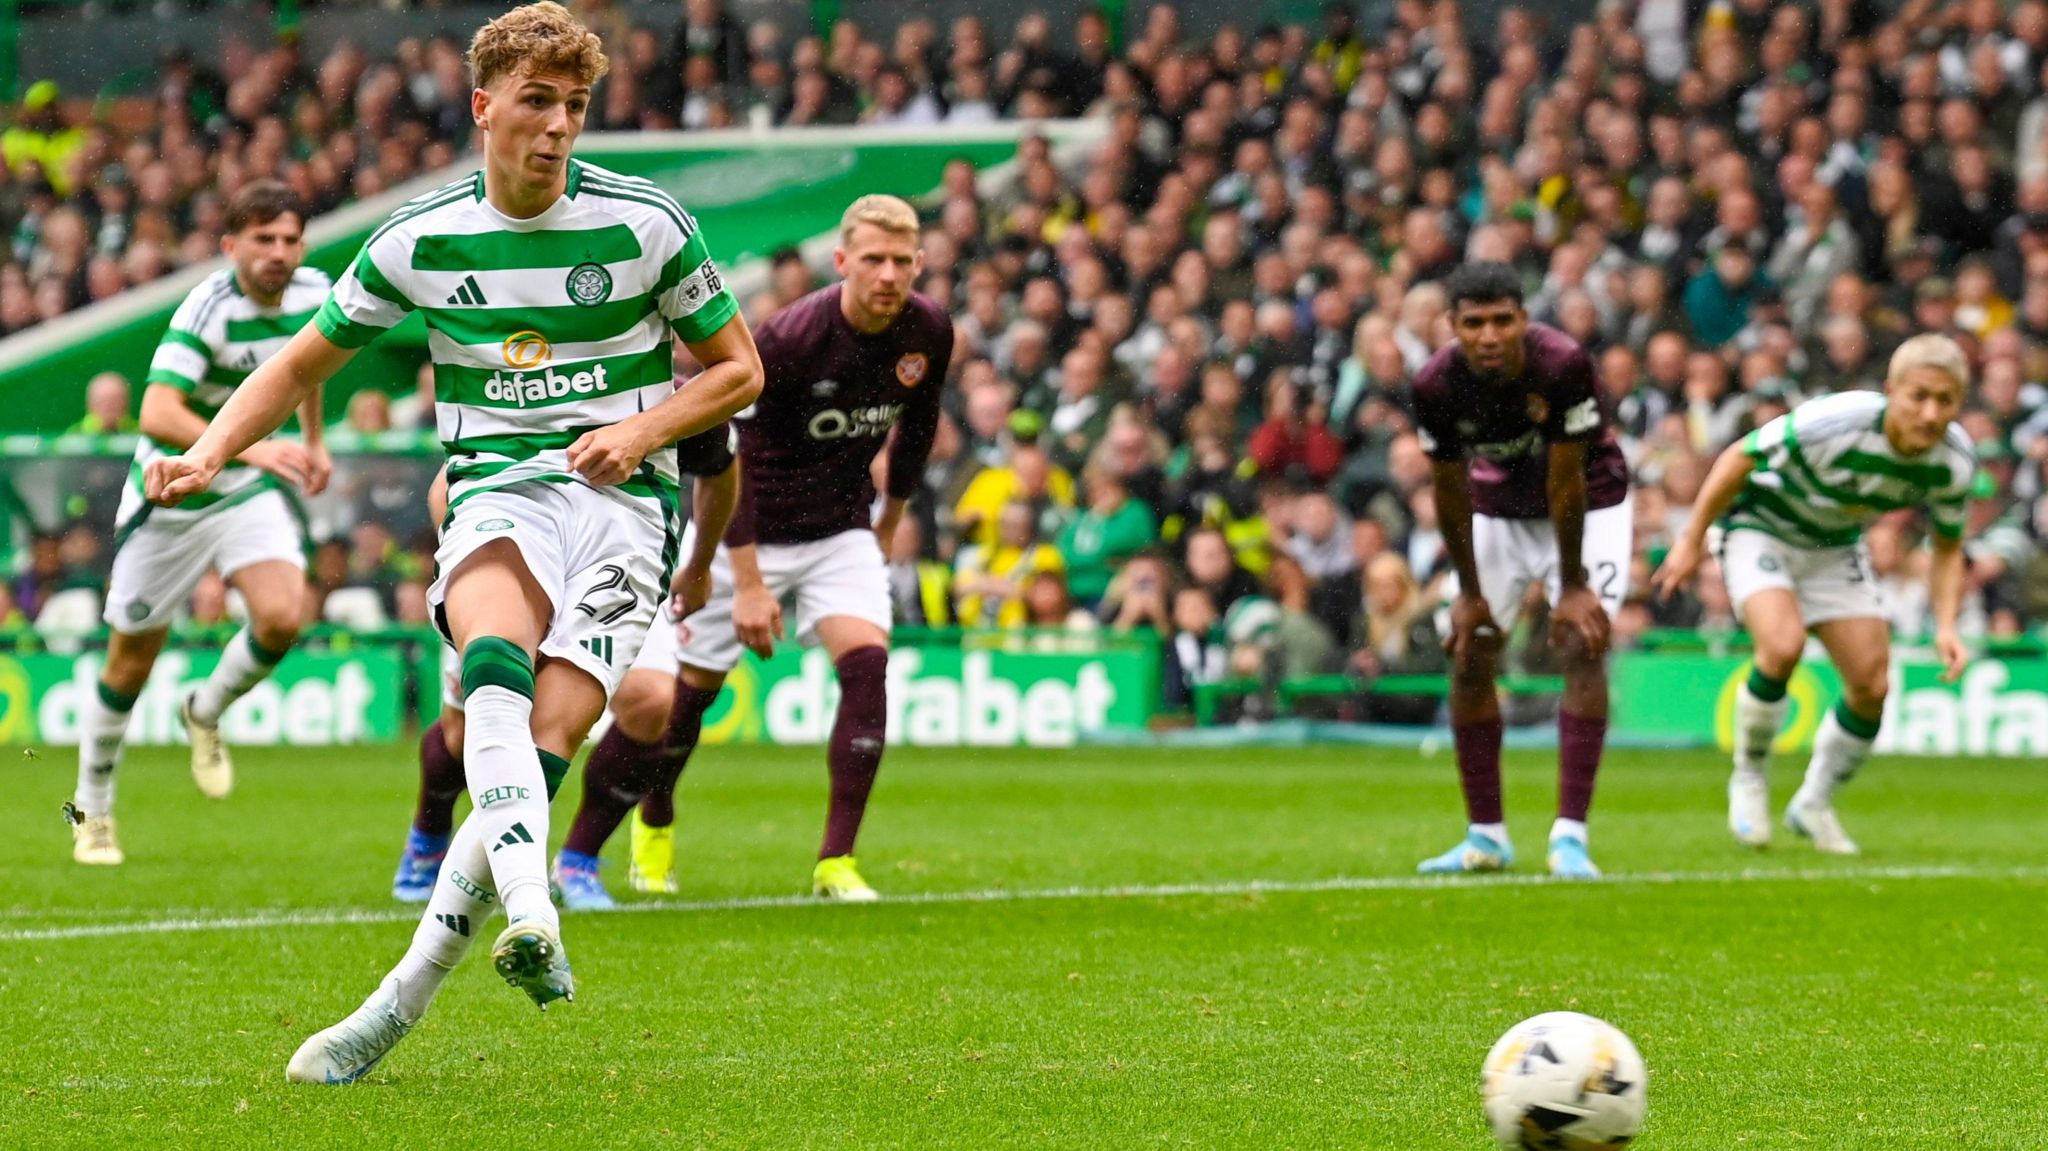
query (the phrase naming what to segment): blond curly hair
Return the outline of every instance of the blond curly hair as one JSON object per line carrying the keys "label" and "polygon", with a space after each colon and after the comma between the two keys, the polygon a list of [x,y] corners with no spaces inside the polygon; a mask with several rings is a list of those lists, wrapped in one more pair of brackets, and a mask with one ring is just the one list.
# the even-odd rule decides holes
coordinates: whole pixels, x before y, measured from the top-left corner
{"label": "blond curly hair", "polygon": [[468,52],[468,64],[476,87],[488,88],[501,79],[514,74],[571,76],[588,86],[607,74],[610,66],[598,36],[585,27],[570,11],[552,0],[543,0],[513,9],[485,25],[475,34]]}

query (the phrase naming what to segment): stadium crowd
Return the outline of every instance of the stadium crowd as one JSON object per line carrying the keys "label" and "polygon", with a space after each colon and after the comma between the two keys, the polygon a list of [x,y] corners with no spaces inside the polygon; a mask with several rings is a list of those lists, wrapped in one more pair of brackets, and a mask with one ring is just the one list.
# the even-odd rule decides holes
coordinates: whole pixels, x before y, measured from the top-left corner
{"label": "stadium crowd", "polygon": [[[1531,316],[1566,330],[1594,353],[1634,467],[1638,559],[1617,634],[1624,645],[1656,627],[1733,628],[1726,592],[1710,571],[1695,597],[1653,603],[1646,572],[1684,519],[1715,452],[1806,397],[1880,384],[1891,347],[1916,330],[1954,334],[1976,359],[1979,391],[1965,419],[1982,461],[1971,525],[1971,631],[2020,636],[2048,619],[2048,498],[2048,2],[1910,0],[1893,12],[1867,0],[1604,1],[1589,22],[1563,29],[1512,7],[1489,29],[1468,29],[1452,0],[1396,0],[1371,27],[1346,3],[1329,4],[1320,26],[1234,28],[1191,42],[1171,5],[1153,5],[1126,37],[1090,11],[1064,37],[1043,14],[1022,18],[1005,41],[975,17],[785,40],[772,24],[740,27],[711,0],[690,0],[676,28],[637,27],[603,3],[583,6],[618,62],[594,101],[592,128],[695,128],[739,124],[928,124],[1086,114],[1107,119],[1108,139],[1072,171],[1030,139],[1012,187],[984,198],[963,161],[929,204],[924,288],[958,317],[952,392],[918,520],[895,539],[890,571],[907,624],[1039,629],[1018,642],[1086,643],[1085,634],[1153,630],[1165,641],[1169,700],[1221,677],[1437,670],[1443,662],[1431,621],[1445,564],[1424,457],[1406,406],[1406,382],[1450,333],[1440,279],[1463,258],[1504,259],[1523,271]],[[456,159],[470,127],[459,45],[437,37],[378,62],[347,46],[318,62],[230,41],[218,60],[168,58],[151,130],[129,137],[58,120],[53,92],[33,90],[8,133],[0,212],[14,246],[0,273],[0,328],[11,332],[214,251],[223,192],[253,175],[280,175],[321,211]],[[315,604],[368,587],[383,618],[415,618],[423,539],[370,518],[315,559]],[[1923,525],[1906,516],[1871,532],[1872,562],[1905,635],[1925,627]],[[31,618],[47,586],[90,578],[87,543],[58,532],[40,543],[0,606]],[[749,312],[756,321],[818,282],[792,252]],[[418,424],[421,404],[412,396],[351,406],[361,431]]]}

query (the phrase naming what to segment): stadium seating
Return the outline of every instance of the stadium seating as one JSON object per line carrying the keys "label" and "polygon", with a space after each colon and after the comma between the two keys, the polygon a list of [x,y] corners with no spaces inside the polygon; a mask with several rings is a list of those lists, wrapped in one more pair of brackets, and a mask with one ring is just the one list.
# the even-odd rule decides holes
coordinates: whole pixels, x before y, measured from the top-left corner
{"label": "stadium seating", "polygon": [[[1157,633],[1172,704],[1246,666],[1285,709],[1322,694],[1330,679],[1437,674],[1426,638],[1444,559],[1406,401],[1406,380],[1448,334],[1438,279],[1462,257],[1506,258],[1524,272],[1532,313],[1592,347],[1619,414],[1638,485],[1636,590],[1615,626],[1624,647],[1666,628],[1731,628],[1726,592],[1710,574],[1695,596],[1653,603],[1643,585],[1716,450],[1803,397],[1876,383],[1888,349],[1910,330],[1946,330],[1967,344],[1984,384],[1966,420],[1985,463],[1972,513],[1970,630],[1991,638],[2032,634],[2048,608],[2041,516],[2048,399],[2048,26],[2038,8],[1948,4],[1887,15],[1875,6],[1742,3],[1607,5],[1575,25],[1514,7],[1475,27],[1455,4],[1414,0],[1370,11],[1331,4],[1323,24],[1246,28],[1204,4],[1123,8],[1125,24],[1028,14],[1006,29],[972,16],[875,27],[856,10],[822,36],[702,5],[652,26],[627,9],[592,8],[618,65],[597,96],[592,126],[610,131],[810,124],[971,126],[993,117],[1098,116],[1108,138],[1074,168],[1029,147],[997,193],[951,179],[929,199],[925,289],[955,311],[962,347],[915,550],[895,557],[904,619],[944,627],[963,606],[947,585],[964,570],[1069,584],[1020,615],[1037,629]],[[120,114],[35,83],[11,116],[0,218],[14,245],[0,269],[0,329],[14,333],[214,250],[222,195],[253,175],[280,175],[324,210],[459,158],[468,133],[457,42],[426,36],[373,60],[352,45],[306,60],[292,40],[168,56],[149,110]],[[370,592],[391,621],[425,563],[416,530],[351,543],[333,522],[334,591]],[[108,552],[39,569],[75,523],[105,524],[112,509],[94,504],[15,528],[13,602],[35,619],[50,586],[89,581]],[[1910,516],[1872,533],[1879,581],[1906,589],[1925,560]],[[816,283],[816,272],[785,256],[750,313],[761,315]],[[995,541],[992,516],[1013,496],[1032,506],[1032,540]],[[1232,609],[1266,600],[1282,625],[1232,638]],[[1404,592],[1374,604],[1364,574],[1376,564],[1401,570]],[[1213,666],[1176,666],[1182,635],[1218,656]],[[1925,599],[1901,595],[1898,630],[1921,631]]]}

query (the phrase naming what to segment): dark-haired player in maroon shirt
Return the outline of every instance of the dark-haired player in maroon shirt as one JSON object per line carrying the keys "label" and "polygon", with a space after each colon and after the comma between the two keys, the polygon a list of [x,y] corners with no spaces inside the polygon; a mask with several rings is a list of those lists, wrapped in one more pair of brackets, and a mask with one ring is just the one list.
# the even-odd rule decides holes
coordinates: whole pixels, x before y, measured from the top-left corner
{"label": "dark-haired player in maroon shirt", "polygon": [[1427,874],[1505,869],[1514,859],[1501,808],[1502,727],[1496,682],[1499,655],[1531,582],[1544,582],[1551,604],[1551,641],[1563,656],[1565,688],[1559,716],[1560,810],[1549,837],[1550,872],[1570,879],[1598,877],[1588,852],[1586,823],[1606,732],[1609,701],[1605,658],[1611,617],[1627,594],[1633,535],[1627,464],[1615,439],[1592,362],[1582,346],[1560,331],[1527,320],[1518,274],[1506,264],[1476,261],[1459,267],[1447,281],[1456,343],[1439,351],[1418,374],[1413,388],[1419,435],[1433,463],[1439,522],[1458,577],[1446,645],[1452,657],[1451,715],[1469,826],[1463,842],[1419,866]]}
{"label": "dark-haired player in maroon shirt", "polygon": [[[910,289],[921,269],[918,220],[911,206],[892,196],[866,196],[852,204],[843,218],[834,264],[843,281],[792,303],[755,333],[767,381],[758,402],[738,416],[741,491],[707,588],[684,590],[685,601],[704,604],[683,626],[679,645],[657,627],[611,706],[662,713],[657,742],[638,742],[616,724],[587,760],[582,801],[555,866],[558,883],[569,906],[604,906],[610,900],[596,880],[598,851],[637,803],[629,881],[638,891],[673,892],[673,790],[699,736],[702,720],[746,648],[765,655],[782,633],[780,599],[794,595],[799,639],[824,645],[836,668],[841,695],[829,745],[830,805],[812,888],[821,897],[860,901],[876,898],[855,867],[854,843],[885,746],[887,652],[892,613],[884,553],[925,467],[940,418],[940,401],[954,342],[952,321],[940,304]],[[886,498],[877,516],[871,466],[888,444]]]}

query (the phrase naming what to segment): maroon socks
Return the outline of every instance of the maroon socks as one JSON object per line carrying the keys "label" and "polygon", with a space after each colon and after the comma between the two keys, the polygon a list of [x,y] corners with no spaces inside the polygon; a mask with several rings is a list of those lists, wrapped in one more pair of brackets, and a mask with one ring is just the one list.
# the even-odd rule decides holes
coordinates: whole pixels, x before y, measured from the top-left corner
{"label": "maroon socks", "polygon": [[446,743],[442,724],[437,720],[422,733],[420,741],[420,783],[413,828],[423,835],[444,839],[451,834],[454,806],[466,787],[463,763]]}
{"label": "maroon socks", "polygon": [[1608,725],[1607,717],[1580,717],[1561,711],[1558,718],[1560,767],[1559,784],[1559,818],[1584,822],[1588,818]]}
{"label": "maroon socks", "polygon": [[583,794],[562,850],[595,857],[631,808],[658,790],[666,820],[657,827],[673,820],[672,793],[685,762],[695,745],[703,714],[718,693],[689,688],[679,681],[667,728],[659,742],[648,744],[631,739],[615,722],[593,750],[585,764]]}
{"label": "maroon socks", "polygon": [[865,809],[884,752],[887,717],[886,680],[888,657],[886,649],[869,645],[846,653],[836,663],[841,695],[829,746],[830,802],[825,833],[819,853],[821,859],[852,854]]}
{"label": "maroon socks", "polygon": [[693,688],[679,681],[668,727],[660,753],[650,764],[651,772],[644,787],[640,807],[642,821],[651,827],[670,826],[674,820],[673,796],[680,777],[699,739],[703,718],[718,697],[718,691]]}
{"label": "maroon socks", "polygon": [[1468,824],[1500,824],[1503,820],[1501,769],[1504,722],[1498,715],[1489,720],[1454,725],[1453,732],[1460,779],[1468,816]]}

